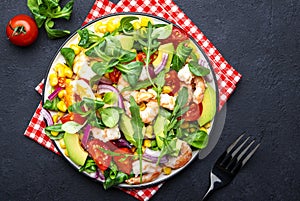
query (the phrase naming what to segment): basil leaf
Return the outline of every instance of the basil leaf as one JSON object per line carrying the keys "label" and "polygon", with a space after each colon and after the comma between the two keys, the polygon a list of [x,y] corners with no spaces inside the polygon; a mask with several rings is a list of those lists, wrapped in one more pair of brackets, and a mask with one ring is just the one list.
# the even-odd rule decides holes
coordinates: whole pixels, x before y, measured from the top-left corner
{"label": "basil leaf", "polygon": [[102,121],[104,124],[106,126],[110,128],[115,127],[117,124],[119,120],[120,116],[118,110],[112,107],[110,107],[102,109],[100,113],[102,120]]}
{"label": "basil leaf", "polygon": [[70,31],[68,30],[53,29],[52,26],[53,28],[53,23],[55,22],[51,21],[51,18],[48,18],[45,23],[44,26],[47,32],[48,37],[51,39],[60,38],[66,36],[70,34]]}
{"label": "basil leaf", "polygon": [[123,75],[124,75],[131,86],[135,86],[139,78],[142,71],[143,65],[143,63],[138,61],[134,62],[132,62],[128,64],[117,64],[116,67],[119,71],[120,70]]}
{"label": "basil leaf", "polygon": [[50,131],[45,130],[45,134],[52,140],[58,140],[63,138],[64,136],[64,132],[60,133],[56,136],[53,136]]}
{"label": "basil leaf", "polygon": [[101,77],[106,73],[111,72],[113,71],[113,67],[118,64],[118,61],[117,60],[113,60],[109,62],[96,62],[92,65],[92,69],[97,75]]}
{"label": "basil leaf", "polygon": [[64,130],[62,128],[62,124],[57,124],[49,126],[48,125],[45,129],[46,131],[50,131],[51,133],[51,131],[58,132],[64,132]]}
{"label": "basil leaf", "polygon": [[198,130],[198,131],[191,133],[186,134],[187,138],[186,136],[183,140],[185,141],[192,146],[198,149],[202,149],[206,147],[208,143],[208,136],[206,132],[202,130]]}
{"label": "basil leaf", "polygon": [[197,62],[193,62],[193,61],[188,64],[188,65],[190,72],[197,76],[204,76],[209,74],[210,72],[210,70],[209,69],[199,65]]}
{"label": "basil leaf", "polygon": [[65,59],[68,66],[72,69],[75,57],[75,53],[73,49],[71,48],[62,48],[60,52],[61,52],[61,53]]}
{"label": "basil leaf", "polygon": [[192,48],[187,46],[186,47],[187,41],[182,41],[184,42],[179,43],[176,49],[176,52],[174,56],[173,56],[171,68],[177,71],[178,71],[182,68],[186,61],[186,60],[190,55],[192,51]]}
{"label": "basil leaf", "polygon": [[85,29],[79,30],[76,32],[78,33],[80,37],[80,41],[79,41],[78,45],[86,49],[87,48],[88,48],[94,44],[97,43],[101,43],[105,39],[97,35],[93,32],[89,30],[86,27]]}
{"label": "basil leaf", "polygon": [[54,111],[58,111],[57,104],[60,100],[58,99],[60,98],[56,97],[51,101],[49,100],[45,100],[47,101],[43,104],[43,108]]}
{"label": "basil leaf", "polygon": [[121,31],[125,33],[129,33],[130,31],[134,30],[133,26],[130,22],[134,20],[138,20],[138,17],[130,16],[126,17],[123,17],[120,22],[119,32],[120,31]]}
{"label": "basil leaf", "polygon": [[65,123],[61,126],[62,130],[63,130],[68,133],[73,134],[77,133],[83,128],[85,124],[82,125],[76,122],[72,121],[69,121]]}

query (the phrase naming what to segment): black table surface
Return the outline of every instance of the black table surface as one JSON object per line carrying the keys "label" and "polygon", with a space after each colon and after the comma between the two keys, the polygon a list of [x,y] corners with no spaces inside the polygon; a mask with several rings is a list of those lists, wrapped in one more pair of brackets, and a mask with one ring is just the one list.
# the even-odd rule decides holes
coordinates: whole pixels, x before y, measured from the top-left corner
{"label": "black table surface", "polygon": [[[220,190],[212,196],[210,200],[290,200],[299,200],[300,196],[299,154],[300,146],[299,119],[300,121],[299,90],[300,73],[299,64],[300,54],[299,50],[300,32],[299,18],[300,6],[298,0],[266,1],[251,0],[247,1],[219,0],[204,1],[194,0],[174,0],[178,5],[213,43],[231,65],[243,75],[236,89],[227,104],[227,113],[225,125],[221,138],[212,153],[203,160],[196,160],[185,170],[165,183],[161,189],[155,194],[151,200],[199,200],[206,190],[209,184],[209,172],[216,159],[232,141],[244,131],[262,141],[261,146],[254,156],[242,170],[229,186]],[[0,45],[1,49],[0,70],[1,93],[0,116],[1,120],[0,147],[0,200],[129,200],[136,199],[117,189],[104,190],[101,185],[78,173],[63,159],[29,139],[22,136],[41,98],[33,89],[42,79],[54,54],[66,38],[55,40],[48,39],[44,29],[40,29],[39,36],[36,42],[31,46],[23,48],[12,45],[6,38],[5,27],[10,18],[17,14],[23,13],[31,15],[26,5],[27,1],[7,0],[0,1],[1,19]],[[81,25],[93,4],[95,0],[76,0],[71,20],[67,22],[58,22],[60,26],[73,31],[77,30]]]}

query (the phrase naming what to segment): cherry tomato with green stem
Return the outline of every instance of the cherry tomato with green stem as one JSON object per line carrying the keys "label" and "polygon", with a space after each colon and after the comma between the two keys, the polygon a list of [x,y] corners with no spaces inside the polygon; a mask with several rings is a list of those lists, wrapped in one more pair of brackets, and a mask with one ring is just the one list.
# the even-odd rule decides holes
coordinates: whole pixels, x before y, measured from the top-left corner
{"label": "cherry tomato with green stem", "polygon": [[35,42],[38,36],[38,28],[36,23],[34,19],[27,15],[24,14],[20,14],[15,16],[7,23],[6,30],[6,34],[11,43],[18,46],[28,46]]}

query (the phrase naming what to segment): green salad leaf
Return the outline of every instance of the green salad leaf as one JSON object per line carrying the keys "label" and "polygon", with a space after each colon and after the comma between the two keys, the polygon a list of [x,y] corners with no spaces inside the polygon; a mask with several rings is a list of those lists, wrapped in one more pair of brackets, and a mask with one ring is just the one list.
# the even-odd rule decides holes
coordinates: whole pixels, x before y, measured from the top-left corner
{"label": "green salad leaf", "polygon": [[62,48],[60,51],[64,58],[65,58],[66,62],[66,63],[68,66],[69,67],[72,69],[75,57],[76,56],[74,50],[71,48]]}
{"label": "green salad leaf", "polygon": [[52,39],[60,38],[70,34],[70,31],[66,30],[56,29],[54,29],[54,23],[53,19],[57,19],[59,18],[69,20],[71,16],[73,8],[74,0],[70,0],[62,9],[60,5],[59,4],[60,0],[27,0],[27,6],[33,15],[38,27],[41,28],[44,23],[44,25],[45,29],[49,38]]}

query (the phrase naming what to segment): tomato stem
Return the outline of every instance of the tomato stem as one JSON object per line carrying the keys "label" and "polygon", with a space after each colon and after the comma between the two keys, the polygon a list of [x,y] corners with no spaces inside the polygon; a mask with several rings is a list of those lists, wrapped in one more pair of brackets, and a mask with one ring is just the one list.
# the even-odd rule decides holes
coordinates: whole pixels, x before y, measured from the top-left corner
{"label": "tomato stem", "polygon": [[13,28],[10,23],[9,26],[13,31],[12,36],[16,36],[21,34],[23,34],[21,33],[26,34],[26,31],[24,26],[23,25],[19,26],[15,26],[17,27]]}

